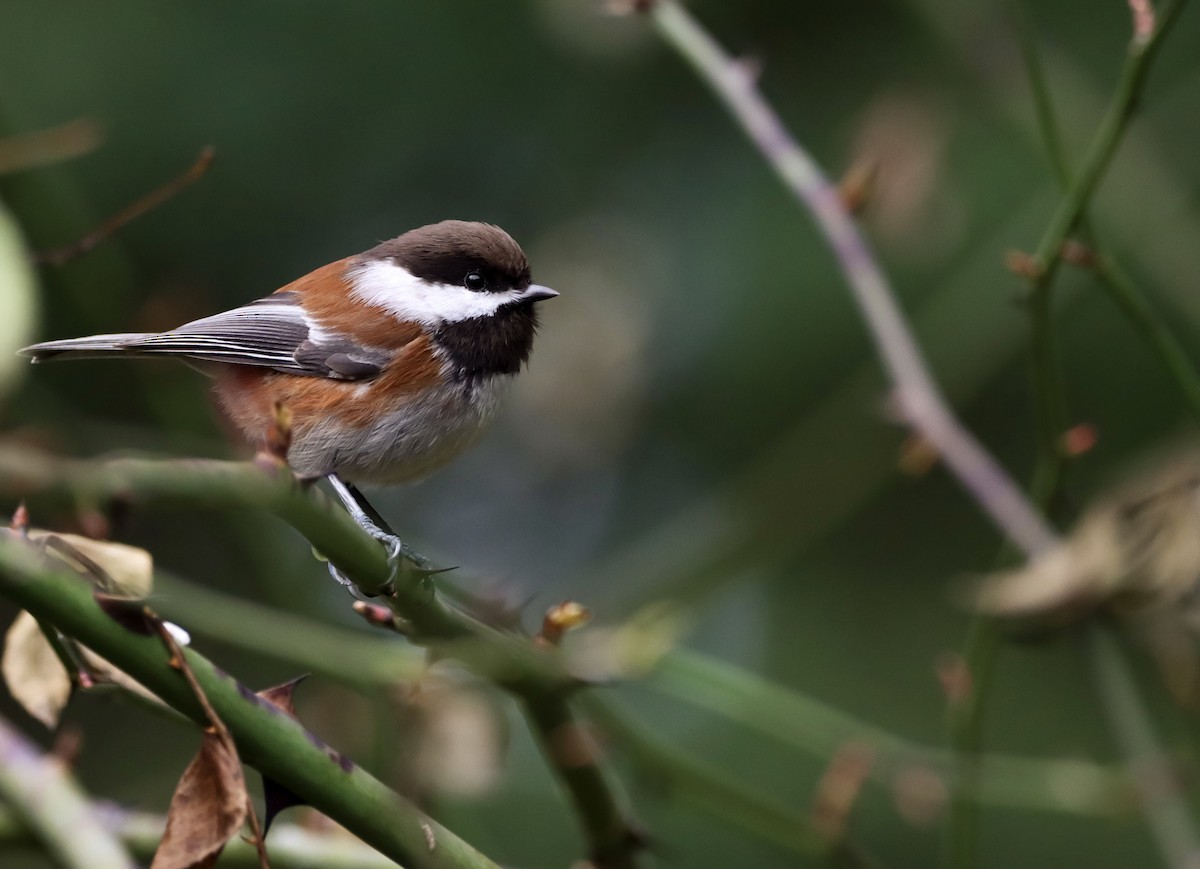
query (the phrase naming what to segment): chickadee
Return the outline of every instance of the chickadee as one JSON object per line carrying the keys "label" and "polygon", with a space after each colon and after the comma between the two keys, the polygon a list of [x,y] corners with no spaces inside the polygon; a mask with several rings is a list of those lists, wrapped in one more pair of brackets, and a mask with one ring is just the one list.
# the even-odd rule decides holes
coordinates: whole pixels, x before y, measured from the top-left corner
{"label": "chickadee", "polygon": [[414,480],[441,466],[472,444],[492,421],[507,388],[529,356],[537,324],[536,303],[558,295],[554,290],[532,283],[529,264],[520,246],[501,228],[477,222],[445,221],[413,230],[358,255],[332,262],[249,304],[163,332],[102,335],[41,343],[21,350],[35,361],[102,356],[179,357],[214,376],[220,403],[252,442],[263,444],[280,404],[291,415],[290,467],[303,477],[328,476],[341,500],[364,528],[399,552],[400,545],[352,484],[395,484]]}

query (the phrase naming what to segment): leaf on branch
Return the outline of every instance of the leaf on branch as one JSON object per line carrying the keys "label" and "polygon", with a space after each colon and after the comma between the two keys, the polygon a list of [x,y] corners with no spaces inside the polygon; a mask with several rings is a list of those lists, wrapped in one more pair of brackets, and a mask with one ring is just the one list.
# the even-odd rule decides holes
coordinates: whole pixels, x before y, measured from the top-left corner
{"label": "leaf on branch", "polygon": [[174,794],[168,813],[166,828],[150,869],[206,869],[213,866],[228,841],[240,832],[247,815],[248,798],[241,764],[231,738],[224,732],[206,730],[200,750],[184,772]]}
{"label": "leaf on branch", "polygon": [[[270,777],[263,775],[262,780],[264,795],[264,814],[262,824],[264,837],[269,830],[275,818],[284,810],[293,807],[307,805],[306,801]],[[277,686],[257,692],[258,696],[270,703],[295,720],[299,720],[295,709],[293,697],[295,688],[308,676],[304,675]]]}
{"label": "leaf on branch", "polygon": [[1123,614],[1148,614],[1173,610],[1196,616],[1196,595],[1200,582],[1200,454],[1178,458],[1104,497],[1087,511],[1064,543],[1019,569],[995,574],[984,579],[973,592],[973,603],[981,613],[999,617],[1060,623],[1103,606]]}
{"label": "leaf on branch", "polygon": [[29,539],[40,543],[50,553],[73,569],[94,579],[100,584],[100,589],[110,595],[139,599],[149,596],[153,587],[153,558],[149,552],[137,547],[110,541],[101,541],[72,534],[51,532],[33,529],[28,532]]}
{"label": "leaf on branch", "polygon": [[0,661],[0,671],[13,698],[31,715],[51,730],[57,727],[61,713],[70,698],[72,683],[70,675],[56,654],[33,616],[24,611],[19,613],[6,634],[3,657]]}

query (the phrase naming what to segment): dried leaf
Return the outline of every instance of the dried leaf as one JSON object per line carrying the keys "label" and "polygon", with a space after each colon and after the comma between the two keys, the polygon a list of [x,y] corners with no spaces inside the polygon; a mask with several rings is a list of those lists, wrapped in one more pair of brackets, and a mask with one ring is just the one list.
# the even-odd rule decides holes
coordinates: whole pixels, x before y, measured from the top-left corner
{"label": "dried leaf", "polygon": [[93,574],[97,565],[112,582],[112,586],[101,589],[109,594],[133,598],[144,598],[150,595],[153,585],[153,562],[151,554],[144,549],[110,541],[100,541],[78,535],[37,530],[30,530],[29,535],[30,539],[44,542],[49,552],[82,573]]}
{"label": "dried leaf", "polygon": [[247,812],[247,793],[241,765],[232,741],[228,736],[206,731],[199,752],[184,772],[171,802],[165,831],[151,865],[151,869],[206,869],[213,866],[227,842],[241,831]]}
{"label": "dried leaf", "polygon": [[1141,613],[1193,606],[1200,580],[1200,454],[1176,459],[1155,472],[1144,475],[1101,500],[1085,513],[1070,536],[1059,546],[1020,569],[994,574],[978,585],[973,595],[974,606],[985,614],[1007,618],[1061,621],[1103,605],[1125,613]]}
{"label": "dried leaf", "polygon": [[12,696],[28,713],[52,730],[57,727],[60,715],[70,696],[72,685],[70,675],[57,656],[33,616],[24,611],[19,613],[7,632],[0,670]]}

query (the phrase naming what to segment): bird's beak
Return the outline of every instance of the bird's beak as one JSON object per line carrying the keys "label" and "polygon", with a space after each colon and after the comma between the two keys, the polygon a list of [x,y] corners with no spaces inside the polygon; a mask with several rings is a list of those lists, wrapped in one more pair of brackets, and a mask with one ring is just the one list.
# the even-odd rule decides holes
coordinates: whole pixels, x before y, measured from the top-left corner
{"label": "bird's beak", "polygon": [[527,301],[532,302],[545,300],[553,298],[559,295],[558,292],[548,287],[534,284],[526,288],[517,298],[520,301]]}

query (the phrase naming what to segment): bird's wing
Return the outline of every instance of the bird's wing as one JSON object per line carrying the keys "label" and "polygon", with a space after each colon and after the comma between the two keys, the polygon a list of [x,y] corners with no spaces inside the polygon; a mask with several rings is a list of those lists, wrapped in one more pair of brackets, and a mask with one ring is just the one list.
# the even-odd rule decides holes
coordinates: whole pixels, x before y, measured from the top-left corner
{"label": "bird's wing", "polygon": [[176,356],[195,361],[239,364],[267,368],[290,374],[345,380],[360,380],[377,376],[390,354],[386,351],[364,347],[350,338],[321,329],[308,318],[293,292],[280,292],[235,309],[191,322],[172,330],[160,333],[114,335],[49,342],[27,348],[23,351],[38,361],[61,355],[91,356],[117,354],[132,356]]}

